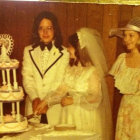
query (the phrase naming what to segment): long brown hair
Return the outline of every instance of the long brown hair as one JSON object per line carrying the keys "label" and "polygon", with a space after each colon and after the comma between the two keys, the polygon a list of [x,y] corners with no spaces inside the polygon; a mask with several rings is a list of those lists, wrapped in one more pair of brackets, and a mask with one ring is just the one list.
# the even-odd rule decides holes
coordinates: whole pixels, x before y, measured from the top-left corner
{"label": "long brown hair", "polygon": [[82,66],[93,65],[93,64],[88,54],[89,54],[86,48],[86,47],[82,49],[80,47],[79,41],[77,33],[72,34],[70,37],[69,35],[68,41],[70,45],[71,43],[71,45],[75,50],[75,55],[77,59],[76,61],[77,63],[77,61],[81,63]]}
{"label": "long brown hair", "polygon": [[62,37],[58,21],[56,17],[53,13],[46,11],[41,12],[39,15],[38,14],[34,21],[32,32],[32,41],[33,47],[39,46],[38,45],[40,42],[40,38],[38,34],[38,31],[39,25],[41,21],[41,20],[45,18],[50,20],[52,22],[54,30],[54,36],[55,40],[54,43],[55,45],[60,51],[63,50],[62,45]]}

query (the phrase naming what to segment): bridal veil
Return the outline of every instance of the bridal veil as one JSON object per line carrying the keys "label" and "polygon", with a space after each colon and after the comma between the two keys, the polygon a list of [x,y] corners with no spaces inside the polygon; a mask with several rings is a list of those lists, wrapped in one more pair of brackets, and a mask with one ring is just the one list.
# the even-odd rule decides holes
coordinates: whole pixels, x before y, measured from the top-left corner
{"label": "bridal veil", "polygon": [[102,88],[102,97],[103,97],[102,101],[97,109],[96,108],[95,115],[95,128],[94,126],[95,131],[100,133],[102,136],[103,140],[112,140],[112,134],[113,130],[112,125],[112,118],[111,107],[109,97],[108,88],[106,82],[105,77],[108,71],[106,61],[103,50],[103,45],[102,40],[100,35],[96,30],[88,28],[82,28],[77,31],[80,47],[80,49],[86,48],[90,58],[96,68],[101,80]]}

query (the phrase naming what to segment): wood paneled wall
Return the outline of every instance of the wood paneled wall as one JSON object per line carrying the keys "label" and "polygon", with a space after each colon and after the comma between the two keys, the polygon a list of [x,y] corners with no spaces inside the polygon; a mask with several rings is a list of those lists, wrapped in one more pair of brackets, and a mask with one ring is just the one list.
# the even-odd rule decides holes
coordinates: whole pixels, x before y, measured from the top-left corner
{"label": "wood paneled wall", "polygon": [[[117,38],[109,38],[108,35],[110,29],[116,27],[120,27],[126,24],[130,18],[136,16],[140,16],[140,6],[113,5],[105,5],[82,3],[71,3],[37,2],[16,2],[0,1],[0,33],[6,33],[12,35],[15,42],[14,49],[11,57],[18,59],[21,63],[22,61],[24,47],[30,44],[30,40],[32,33],[32,27],[35,16],[40,12],[45,10],[53,12],[58,18],[62,33],[64,41],[63,45],[67,45],[67,37],[81,27],[89,27],[97,29],[101,34],[103,39],[105,56],[106,56],[108,66],[111,67],[115,59],[124,49],[120,40],[117,40]],[[114,120],[115,120],[118,107],[120,100],[120,96],[116,90],[114,92],[114,87],[112,78],[108,77],[107,79],[109,90],[110,96],[110,100],[112,104],[112,108],[114,113]],[[18,73],[18,80],[20,84],[22,84],[21,69],[21,64]]]}

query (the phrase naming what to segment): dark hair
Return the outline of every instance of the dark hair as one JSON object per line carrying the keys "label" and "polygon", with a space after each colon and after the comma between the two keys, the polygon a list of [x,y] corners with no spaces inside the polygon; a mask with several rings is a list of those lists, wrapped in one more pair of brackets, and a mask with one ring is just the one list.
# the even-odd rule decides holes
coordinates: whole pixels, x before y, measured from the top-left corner
{"label": "dark hair", "polygon": [[89,64],[93,65],[93,63],[90,58],[86,47],[82,49],[80,49],[78,36],[77,33],[72,34],[70,37],[69,35],[68,41],[72,46],[75,50],[75,55],[77,58],[75,65],[77,64],[77,62],[80,62],[82,66],[87,66],[87,63],[89,66]]}
{"label": "dark hair", "polygon": [[78,62],[80,58],[79,56],[78,49],[78,42],[79,42],[78,38],[77,33],[73,33],[75,34],[70,35],[68,39],[69,44],[70,44],[74,47],[75,51],[75,55],[76,55]]}
{"label": "dark hair", "polygon": [[78,38],[77,33],[72,34],[71,36],[69,36],[68,40],[71,45],[76,49],[76,48],[78,45]]}
{"label": "dark hair", "polygon": [[38,46],[40,42],[40,38],[38,32],[38,30],[41,20],[45,18],[50,20],[52,22],[54,30],[54,36],[55,40],[54,43],[57,48],[61,51],[63,49],[62,46],[62,36],[60,31],[60,27],[59,26],[58,21],[55,15],[50,12],[46,11],[41,12],[36,18],[35,18],[32,31],[32,39],[33,47],[34,47]]}

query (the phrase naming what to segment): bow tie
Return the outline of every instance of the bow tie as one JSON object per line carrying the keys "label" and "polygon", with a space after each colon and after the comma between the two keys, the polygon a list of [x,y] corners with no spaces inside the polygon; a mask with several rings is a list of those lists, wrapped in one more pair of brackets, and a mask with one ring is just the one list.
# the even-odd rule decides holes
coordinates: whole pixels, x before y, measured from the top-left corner
{"label": "bow tie", "polygon": [[50,51],[52,47],[52,42],[51,42],[47,44],[43,43],[45,42],[40,42],[40,44],[39,44],[42,51],[45,49],[46,46],[49,51]]}

